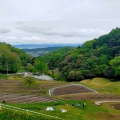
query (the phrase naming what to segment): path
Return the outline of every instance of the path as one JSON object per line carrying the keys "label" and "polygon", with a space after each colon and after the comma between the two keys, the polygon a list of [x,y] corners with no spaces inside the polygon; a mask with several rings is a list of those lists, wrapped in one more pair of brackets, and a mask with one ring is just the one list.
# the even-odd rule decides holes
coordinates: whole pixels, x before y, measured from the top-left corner
{"label": "path", "polygon": [[95,105],[99,105],[103,103],[110,102],[120,102],[120,100],[109,100],[107,101],[97,101],[96,100]]}

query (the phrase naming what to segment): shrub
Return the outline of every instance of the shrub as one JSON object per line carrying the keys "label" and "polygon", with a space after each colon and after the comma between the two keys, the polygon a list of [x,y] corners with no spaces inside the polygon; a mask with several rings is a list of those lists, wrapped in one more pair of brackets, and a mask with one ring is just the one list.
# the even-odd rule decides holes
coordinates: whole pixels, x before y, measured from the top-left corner
{"label": "shrub", "polygon": [[35,78],[28,76],[27,75],[24,79],[24,85],[30,87],[34,87],[36,85],[36,81]]}

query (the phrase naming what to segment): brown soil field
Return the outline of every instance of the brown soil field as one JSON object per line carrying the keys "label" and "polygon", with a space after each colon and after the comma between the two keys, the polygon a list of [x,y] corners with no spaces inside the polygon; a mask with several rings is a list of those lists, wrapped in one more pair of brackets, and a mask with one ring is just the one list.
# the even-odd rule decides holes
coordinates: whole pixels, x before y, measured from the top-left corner
{"label": "brown soil field", "polygon": [[118,104],[112,104],[112,106],[111,104],[112,108],[119,110],[120,110],[120,103]]}
{"label": "brown soil field", "polygon": [[7,103],[28,103],[43,102],[47,102],[54,101],[58,100],[58,99],[50,97],[43,96],[31,95],[26,95],[18,94],[14,94],[0,93],[0,101],[1,103],[4,99]]}
{"label": "brown soil field", "polygon": [[47,93],[50,88],[55,87],[57,86],[55,85],[60,85],[65,83],[59,83],[52,81],[54,82],[50,81],[35,81],[38,83],[33,87],[27,87],[23,85],[23,80],[8,80],[0,79],[0,93],[6,93],[21,94],[32,94],[41,95],[45,95],[49,94]]}
{"label": "brown soil field", "polygon": [[[43,96],[48,96],[48,90],[52,88],[54,89],[54,88],[67,85],[69,84],[65,82],[47,81],[37,81],[37,83],[35,87],[27,87],[23,86],[23,80],[20,79],[16,80],[12,80],[14,79],[8,80],[0,79],[0,102],[4,99],[8,101],[9,102],[40,102],[41,100],[42,99],[47,98]],[[68,87],[65,89],[61,89],[59,90],[55,93],[53,93],[60,96],[56,96],[55,95],[54,100],[56,100],[55,98],[60,99],[66,99],[83,100],[103,100],[116,99],[120,99],[120,95],[104,94],[94,93],[94,92],[89,90],[89,89],[82,88],[82,90],[81,91],[80,86],[71,86],[73,87]],[[50,100],[53,99],[53,98],[50,97]],[[28,99],[32,98],[31,99],[31,100]],[[80,93],[83,92],[85,93]],[[64,93],[65,95],[62,94]],[[73,82],[72,84],[74,84]]]}
{"label": "brown soil field", "polygon": [[64,95],[59,96],[57,97],[63,99],[67,99],[80,100],[112,100],[110,99],[116,100],[120,100],[120,95],[104,94],[94,93],[78,93],[80,94],[76,94]]}
{"label": "brown soil field", "polygon": [[50,90],[50,94],[55,96],[68,94],[81,93],[86,93],[95,92],[95,91],[85,86],[76,84],[70,84],[72,85],[58,87],[56,88],[54,88]]}

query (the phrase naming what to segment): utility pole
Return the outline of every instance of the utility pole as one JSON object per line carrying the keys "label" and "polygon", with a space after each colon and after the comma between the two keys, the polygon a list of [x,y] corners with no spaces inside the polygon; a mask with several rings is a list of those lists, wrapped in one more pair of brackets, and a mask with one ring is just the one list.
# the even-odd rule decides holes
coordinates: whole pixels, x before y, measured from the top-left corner
{"label": "utility pole", "polygon": [[8,64],[6,60],[6,64],[7,76],[8,74]]}

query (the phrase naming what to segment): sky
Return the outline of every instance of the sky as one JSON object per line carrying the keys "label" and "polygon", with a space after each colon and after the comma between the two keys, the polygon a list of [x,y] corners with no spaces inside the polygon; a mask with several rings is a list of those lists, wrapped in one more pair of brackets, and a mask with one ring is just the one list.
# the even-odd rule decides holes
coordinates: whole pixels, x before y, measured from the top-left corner
{"label": "sky", "polygon": [[117,27],[120,27],[120,13],[119,15],[120,7],[120,0],[0,0],[0,42],[4,42],[12,44],[46,44],[76,44],[83,43],[86,41],[91,40],[105,34],[107,34],[113,29]]}

